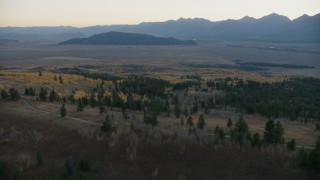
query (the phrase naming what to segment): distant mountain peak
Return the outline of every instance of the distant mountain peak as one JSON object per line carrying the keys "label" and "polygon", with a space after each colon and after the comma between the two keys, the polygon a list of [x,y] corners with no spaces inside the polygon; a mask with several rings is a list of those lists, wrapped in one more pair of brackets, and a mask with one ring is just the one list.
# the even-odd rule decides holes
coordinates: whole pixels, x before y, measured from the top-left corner
{"label": "distant mountain peak", "polygon": [[273,23],[277,23],[282,22],[280,23],[288,22],[292,21],[287,17],[282,15],[280,15],[276,13],[271,13],[273,14],[270,14],[259,19],[258,19],[261,23],[262,21],[264,22]]}
{"label": "distant mountain peak", "polygon": [[212,23],[212,21],[202,18],[196,18],[198,17],[194,18],[181,18],[177,19],[177,22],[205,22]]}
{"label": "distant mountain peak", "polygon": [[[173,37],[181,39],[214,40],[240,40],[260,41],[283,42],[315,42],[320,43],[320,14],[310,16],[306,14],[292,21],[288,18],[282,15],[275,13],[273,13],[257,19],[252,17],[246,16],[241,19],[233,19],[213,22],[202,18],[182,18],[174,20],[170,20],[161,22],[147,22],[134,25],[109,25],[82,27],[80,28],[67,26],[49,27],[6,27],[0,28],[0,39],[7,39],[28,40],[41,39],[53,36],[52,37],[63,34],[59,39],[51,38],[55,41],[61,41],[72,38],[89,36],[105,32],[109,32],[109,35],[121,32],[131,33],[148,34],[158,37]],[[82,35],[76,34],[74,33],[79,31]]]}
{"label": "distant mountain peak", "polygon": [[240,21],[249,22],[255,21],[256,19],[252,17],[248,16],[246,16],[242,18],[241,17]]}

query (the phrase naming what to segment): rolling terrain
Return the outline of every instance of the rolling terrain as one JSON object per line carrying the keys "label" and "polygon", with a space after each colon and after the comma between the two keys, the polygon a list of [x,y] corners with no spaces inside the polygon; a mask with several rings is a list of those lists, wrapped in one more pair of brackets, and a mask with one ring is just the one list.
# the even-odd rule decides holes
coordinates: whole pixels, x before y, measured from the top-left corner
{"label": "rolling terrain", "polygon": [[[319,179],[319,169],[317,164],[319,137],[319,105],[320,49],[318,44],[223,41],[197,41],[197,46],[183,45],[176,46],[166,45],[59,45],[50,41],[34,42],[5,41],[0,46],[0,145],[0,178],[13,179],[17,177],[21,179],[271,179]],[[271,138],[280,134],[277,140]]]}

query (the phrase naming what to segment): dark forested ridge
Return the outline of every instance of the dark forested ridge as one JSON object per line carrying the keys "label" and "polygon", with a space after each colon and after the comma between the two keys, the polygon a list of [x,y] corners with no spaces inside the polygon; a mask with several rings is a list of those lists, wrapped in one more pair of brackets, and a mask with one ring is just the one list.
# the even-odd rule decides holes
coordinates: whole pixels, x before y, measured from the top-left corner
{"label": "dark forested ridge", "polygon": [[293,78],[287,81],[271,83],[262,83],[254,81],[250,81],[236,80],[229,78],[220,81],[212,82],[207,82],[207,85],[223,91],[224,93],[215,97],[215,102],[217,105],[230,106],[235,107],[237,110],[246,112],[250,114],[257,113],[269,117],[281,117],[290,118],[292,121],[302,117],[304,120],[313,119],[320,120],[320,80],[313,78]]}
{"label": "dark forested ridge", "polygon": [[115,32],[106,32],[108,33],[103,33],[94,35],[88,38],[76,38],[65,41],[60,43],[61,44],[70,44],[91,45],[193,45],[197,44],[193,41],[189,40],[178,40],[174,38],[169,38],[150,36],[152,35],[138,34],[129,33]]}

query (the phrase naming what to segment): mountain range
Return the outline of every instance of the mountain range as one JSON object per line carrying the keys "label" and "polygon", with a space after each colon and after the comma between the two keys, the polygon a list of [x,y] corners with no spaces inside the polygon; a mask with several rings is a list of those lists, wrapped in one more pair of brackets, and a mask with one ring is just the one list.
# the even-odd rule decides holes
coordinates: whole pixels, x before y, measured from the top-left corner
{"label": "mountain range", "polygon": [[94,35],[88,38],[74,38],[60,43],[58,44],[67,45],[71,44],[86,45],[196,45],[195,41],[189,40],[178,40],[174,38],[157,37],[150,35],[132,33],[128,33],[118,32],[110,31],[112,32],[103,33]]}
{"label": "mountain range", "polygon": [[320,14],[312,16],[304,15],[291,21],[288,17],[273,13],[258,19],[247,16],[238,20],[227,20],[215,22],[200,18],[189,19],[181,18],[177,20],[171,20],[163,22],[145,22],[135,25],[117,25],[95,26],[84,27],[80,28],[68,26],[44,27],[0,27],[0,38],[3,39],[29,40],[34,39],[44,39],[49,38],[58,42],[72,38],[82,38],[91,36],[96,34],[113,31],[132,33],[147,34],[162,37],[172,37],[180,39],[211,40],[261,41],[278,42],[311,42],[320,43]]}

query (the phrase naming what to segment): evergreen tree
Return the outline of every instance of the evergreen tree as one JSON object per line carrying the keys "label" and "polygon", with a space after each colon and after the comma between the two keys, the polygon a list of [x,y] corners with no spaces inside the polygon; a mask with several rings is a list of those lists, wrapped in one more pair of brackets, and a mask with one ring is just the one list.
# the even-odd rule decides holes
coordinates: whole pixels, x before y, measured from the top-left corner
{"label": "evergreen tree", "polygon": [[318,138],[316,142],[316,147],[315,148],[320,151],[320,136],[318,136]]}
{"label": "evergreen tree", "polygon": [[170,108],[169,103],[167,97],[165,100],[164,106],[164,110],[162,111],[167,112],[171,109]]}
{"label": "evergreen tree", "polygon": [[181,112],[180,105],[178,104],[176,104],[174,108],[174,113],[177,119],[178,117],[179,119]]}
{"label": "evergreen tree", "polygon": [[230,128],[231,128],[233,124],[231,119],[229,117],[228,120],[227,127]]}
{"label": "evergreen tree", "polygon": [[25,93],[23,94],[27,95],[31,95],[30,94],[29,88],[25,88]]}
{"label": "evergreen tree", "polygon": [[295,149],[296,143],[295,139],[293,139],[288,142],[287,143],[287,149],[291,151],[294,151]]}
{"label": "evergreen tree", "polygon": [[284,129],[282,127],[281,123],[278,121],[275,125],[273,120],[269,120],[266,124],[265,126],[264,139],[264,143],[269,144],[276,144],[283,143],[284,141]]}
{"label": "evergreen tree", "polygon": [[103,104],[101,103],[99,107],[99,112],[100,114],[106,111],[105,110],[105,109]]}
{"label": "evergreen tree", "polygon": [[214,132],[216,136],[220,138],[222,141],[225,137],[225,135],[224,130],[217,125],[215,128]]}
{"label": "evergreen tree", "polygon": [[148,112],[146,111],[145,110],[143,119],[145,124],[149,124],[153,126],[151,127],[153,127],[158,124],[157,117],[156,113],[152,112]]}
{"label": "evergreen tree", "polygon": [[16,100],[20,99],[20,96],[18,90],[14,89],[15,88],[10,88],[9,92],[10,96],[11,101],[12,100]]}
{"label": "evergreen tree", "polygon": [[86,106],[89,104],[89,100],[88,100],[87,96],[85,96],[81,98],[82,103],[85,107]]}
{"label": "evergreen tree", "polygon": [[184,124],[184,120],[182,116],[180,120],[180,125],[183,126]]}
{"label": "evergreen tree", "polygon": [[275,137],[274,135],[275,139],[275,142],[276,144],[281,143],[281,144],[284,143],[284,130],[280,122],[281,121],[277,121],[275,128]]}
{"label": "evergreen tree", "polygon": [[197,113],[198,111],[198,105],[196,101],[195,102],[195,103],[193,107],[192,108],[193,113]]}
{"label": "evergreen tree", "polygon": [[66,103],[67,100],[65,96],[62,98],[63,103]]}
{"label": "evergreen tree", "polygon": [[102,127],[101,125],[101,131],[106,132],[110,131],[111,130],[111,126],[110,121],[108,114],[107,114],[105,118],[105,122],[104,120]]}
{"label": "evergreen tree", "polygon": [[65,175],[67,176],[71,176],[73,174],[73,170],[72,165],[67,159],[65,162],[64,168],[65,166]]}
{"label": "evergreen tree", "polygon": [[6,90],[2,89],[1,90],[1,98],[4,99],[8,99],[9,97],[9,95]]}
{"label": "evergreen tree", "polygon": [[203,115],[201,114],[198,119],[197,126],[199,129],[203,129],[205,125],[205,123]]}
{"label": "evergreen tree", "polygon": [[314,149],[310,152],[310,153],[308,157],[308,167],[311,169],[316,170],[320,170],[320,150]]}
{"label": "evergreen tree", "polygon": [[37,150],[36,156],[37,158],[37,163],[38,167],[45,165],[44,164],[42,154],[40,151],[41,150]]}
{"label": "evergreen tree", "polygon": [[62,104],[61,108],[60,109],[60,113],[61,117],[65,117],[67,113],[65,106],[65,104]]}
{"label": "evergreen tree", "polygon": [[320,124],[318,123],[316,123],[315,126],[315,130],[318,131],[320,130]]}
{"label": "evergreen tree", "polygon": [[188,116],[188,111],[185,107],[184,112],[184,114],[187,119]]}
{"label": "evergreen tree", "polygon": [[84,106],[81,99],[79,98],[78,100],[77,111],[80,112],[84,110]]}
{"label": "evergreen tree", "polygon": [[250,140],[251,138],[251,134],[250,132],[247,124],[243,118],[243,116],[240,116],[238,120],[235,125],[235,126],[231,131],[231,139],[241,144],[243,144],[245,140]]}
{"label": "evergreen tree", "polygon": [[251,146],[254,147],[259,147],[261,142],[260,137],[258,133],[255,133],[252,138],[251,142]]}
{"label": "evergreen tree", "polygon": [[308,156],[307,151],[303,148],[305,147],[301,148],[298,154],[298,162],[301,167],[306,167],[308,164]]}
{"label": "evergreen tree", "polygon": [[52,102],[56,100],[57,98],[57,94],[54,90],[53,88],[49,95],[49,101]]}
{"label": "evergreen tree", "polygon": [[87,159],[81,158],[80,160],[79,167],[80,171],[85,172],[89,172],[91,168],[90,165],[89,161]]}
{"label": "evergreen tree", "polygon": [[47,91],[42,87],[41,87],[39,95],[39,99],[42,101],[46,101],[47,99]]}
{"label": "evergreen tree", "polygon": [[191,126],[195,125],[193,123],[193,120],[191,116],[189,116],[189,118],[187,120],[187,125]]}
{"label": "evergreen tree", "polygon": [[31,87],[29,89],[29,93],[31,96],[35,96],[35,89]]}
{"label": "evergreen tree", "polygon": [[275,140],[274,135],[275,135],[274,132],[275,126],[274,121],[270,119],[270,120],[266,122],[264,136],[264,143],[269,144],[275,143],[274,142],[274,138]]}
{"label": "evergreen tree", "polygon": [[91,93],[91,95],[89,101],[91,107],[95,107],[96,106],[96,102],[94,93]]}

